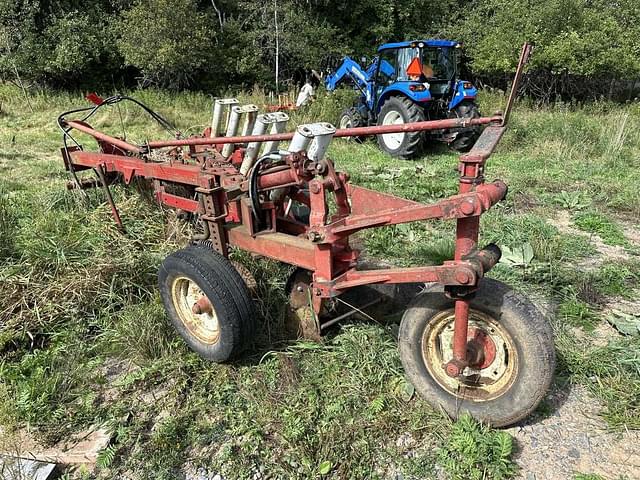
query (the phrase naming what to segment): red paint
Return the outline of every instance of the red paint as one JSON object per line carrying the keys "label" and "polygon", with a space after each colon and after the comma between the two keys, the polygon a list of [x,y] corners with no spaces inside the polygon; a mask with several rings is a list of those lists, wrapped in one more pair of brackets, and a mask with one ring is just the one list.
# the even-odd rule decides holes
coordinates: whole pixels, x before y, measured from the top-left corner
{"label": "red paint", "polygon": [[469,306],[469,301],[464,299],[455,300],[455,315],[454,326],[453,349],[453,358],[456,363],[460,365],[466,365],[467,361],[467,356],[466,352],[467,346],[468,322]]}
{"label": "red paint", "polygon": [[88,134],[99,140],[112,144],[123,150],[135,153],[143,153],[142,149],[129,143],[95,130],[82,122],[74,121],[65,121],[66,125]]}
{"label": "red paint", "polygon": [[92,103],[96,105],[101,105],[104,103],[104,99],[96,94],[97,93],[93,92],[86,95],[85,98]]}

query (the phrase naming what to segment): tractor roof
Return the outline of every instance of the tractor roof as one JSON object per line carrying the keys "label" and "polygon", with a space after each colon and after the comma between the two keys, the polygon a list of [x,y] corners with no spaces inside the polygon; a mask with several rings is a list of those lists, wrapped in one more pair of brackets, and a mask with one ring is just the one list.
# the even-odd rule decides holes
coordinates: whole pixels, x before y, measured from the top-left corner
{"label": "tractor roof", "polygon": [[423,43],[427,46],[434,47],[455,47],[459,45],[459,42],[448,40],[437,40],[432,39],[428,40],[419,40],[399,42],[383,44],[378,48],[378,52],[389,49],[393,49],[410,47],[412,44]]}

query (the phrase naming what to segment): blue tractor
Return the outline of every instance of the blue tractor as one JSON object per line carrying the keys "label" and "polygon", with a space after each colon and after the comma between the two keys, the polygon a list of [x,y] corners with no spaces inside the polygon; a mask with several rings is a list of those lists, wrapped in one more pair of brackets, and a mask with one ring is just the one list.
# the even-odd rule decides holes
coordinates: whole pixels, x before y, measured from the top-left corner
{"label": "blue tractor", "polygon": [[[387,125],[457,117],[476,118],[480,116],[476,101],[477,91],[473,84],[459,78],[460,62],[460,43],[448,40],[423,40],[383,44],[378,49],[378,54],[366,69],[349,57],[345,57],[338,69],[324,77],[327,90],[332,91],[345,81],[352,81],[360,94],[354,106],[342,113],[338,123],[341,128],[375,125]],[[381,134],[376,137],[380,147],[393,156],[405,159],[413,158],[421,153],[426,142],[433,140],[443,141],[458,152],[468,150],[475,142],[480,133],[480,127],[467,127],[459,130]]]}

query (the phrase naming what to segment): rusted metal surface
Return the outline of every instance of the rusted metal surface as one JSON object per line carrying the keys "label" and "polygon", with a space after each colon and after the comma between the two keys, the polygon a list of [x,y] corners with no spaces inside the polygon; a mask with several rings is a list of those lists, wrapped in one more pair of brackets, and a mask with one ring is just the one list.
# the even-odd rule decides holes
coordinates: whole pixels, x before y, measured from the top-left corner
{"label": "rusted metal surface", "polygon": [[453,357],[446,367],[447,374],[453,377],[459,376],[468,363],[467,358],[467,341],[468,327],[469,305],[469,300],[465,299],[459,299],[455,301],[454,337],[453,335]]}
{"label": "rusted metal surface", "polygon": [[311,272],[301,269],[296,269],[287,282],[287,290],[289,293],[289,302],[287,310],[286,323],[287,329],[292,336],[305,338],[316,341],[320,340],[321,330],[318,319],[318,315],[314,312],[312,299],[313,295],[312,282],[313,284],[313,276]]}
{"label": "rusted metal surface", "polygon": [[105,193],[105,196],[109,205],[115,222],[118,227],[121,231],[124,231],[124,227],[116,205],[111,194],[104,172],[104,168],[102,165],[98,165],[95,169],[100,181],[100,183]]}
{"label": "rusted metal surface", "polygon": [[[381,134],[450,129],[461,128],[478,125],[499,124],[504,120],[500,114],[492,117],[483,117],[471,119],[457,118],[409,123],[397,125],[386,125],[337,129],[333,138],[368,136]],[[235,143],[239,144],[244,143],[278,141],[287,141],[293,138],[294,132],[287,133],[225,137],[197,137],[184,139],[153,141],[147,143],[146,147],[150,149],[167,148],[165,147],[216,145]],[[66,122],[71,126],[71,122]]]}
{"label": "rusted metal surface", "polygon": [[[112,173],[117,172],[129,180],[137,176],[154,180],[156,199],[167,206],[199,214],[205,231],[197,238],[209,241],[219,253],[226,254],[227,243],[242,249],[304,268],[314,273],[314,296],[328,298],[355,286],[377,283],[439,282],[450,287],[472,291],[478,280],[493,264],[490,255],[476,253],[479,216],[506,195],[507,186],[499,180],[485,184],[483,174],[484,161],[499,139],[502,129],[492,130],[481,138],[480,145],[461,159],[460,194],[427,205],[351,185],[346,174],[335,172],[331,161],[312,162],[302,154],[293,154],[280,166],[266,168],[258,177],[258,191],[289,188],[288,198],[302,199],[309,209],[309,223],[300,222],[286,216],[284,205],[261,201],[261,221],[247,207],[245,176],[238,174],[236,164],[222,158],[215,150],[207,153],[213,161],[184,161],[176,152],[165,161],[147,161],[144,157],[75,151],[70,151],[67,156],[74,166],[96,168]],[[442,266],[368,271],[358,271],[352,267],[360,252],[351,248],[348,240],[350,235],[360,230],[430,219],[458,220],[455,259]],[[192,185],[199,200],[166,191],[167,184]],[[327,201],[327,194],[336,197],[337,213],[330,216]]]}
{"label": "rusted metal surface", "polygon": [[98,140],[100,140],[111,144],[125,151],[135,153],[143,153],[143,149],[140,148],[125,141],[100,132],[90,127],[83,122],[77,121],[67,120],[66,125],[80,131],[90,135]]}
{"label": "rusted metal surface", "polygon": [[425,328],[422,337],[422,354],[426,368],[437,383],[445,390],[454,396],[469,401],[487,401],[502,395],[515,381],[519,368],[518,353],[512,337],[496,319],[472,308],[468,312],[468,323],[459,325],[459,330],[466,330],[467,334],[466,339],[458,338],[457,341],[465,344],[468,358],[463,361],[446,362],[453,354],[453,347],[456,340],[455,325],[456,318],[454,309],[440,311]]}
{"label": "rusted metal surface", "polygon": [[[390,201],[390,195],[378,193],[370,190],[365,192],[358,187],[352,187],[351,192],[358,192],[358,207],[364,204],[372,206],[378,206],[377,213],[367,213],[351,215],[327,226],[326,230],[336,235],[348,235],[362,229],[377,226],[384,226],[437,218],[445,220],[478,216],[505,197],[507,188],[505,183],[498,180],[492,183],[479,186],[473,191],[468,191],[459,195],[448,198],[431,205],[426,205],[396,197]],[[380,210],[380,205],[387,206],[387,200],[396,206]],[[460,254],[465,255],[470,251]]]}
{"label": "rusted metal surface", "polygon": [[304,238],[289,235],[282,233],[268,233],[252,236],[244,226],[232,226],[227,231],[229,242],[233,245],[245,250],[271,258],[309,270],[314,271],[316,267],[314,259],[314,245]]}
{"label": "rusted metal surface", "polygon": [[334,289],[340,291],[362,285],[377,283],[439,283],[449,285],[472,285],[476,283],[477,273],[470,264],[463,262],[452,262],[446,265],[438,266],[395,268],[390,268],[375,270],[361,270],[351,269],[335,279]]}
{"label": "rusted metal surface", "polygon": [[507,103],[507,105],[501,125],[506,125],[508,121],[513,105],[518,93],[519,84],[523,73],[524,67],[528,61],[532,51],[532,46],[528,43],[524,43],[520,55],[518,64],[509,97]]}
{"label": "rusted metal surface", "polygon": [[185,276],[178,276],[172,280],[170,287],[170,292],[175,310],[179,320],[190,333],[200,341],[208,345],[216,344],[219,340],[220,336],[220,327],[216,310],[197,283]]}

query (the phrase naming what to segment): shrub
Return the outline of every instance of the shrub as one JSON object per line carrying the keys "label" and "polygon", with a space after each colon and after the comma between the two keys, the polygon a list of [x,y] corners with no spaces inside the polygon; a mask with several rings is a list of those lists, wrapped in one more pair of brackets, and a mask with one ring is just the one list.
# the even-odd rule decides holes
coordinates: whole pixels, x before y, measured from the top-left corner
{"label": "shrub", "polygon": [[123,12],[117,28],[119,35],[117,43],[126,63],[139,69],[144,77],[144,81],[167,87],[178,88],[188,86],[196,75],[207,69],[213,71],[215,63],[215,52],[216,24],[210,15],[198,10],[195,0],[141,0],[129,10]]}

